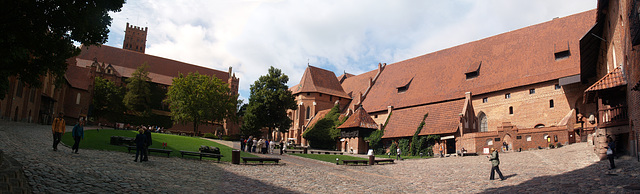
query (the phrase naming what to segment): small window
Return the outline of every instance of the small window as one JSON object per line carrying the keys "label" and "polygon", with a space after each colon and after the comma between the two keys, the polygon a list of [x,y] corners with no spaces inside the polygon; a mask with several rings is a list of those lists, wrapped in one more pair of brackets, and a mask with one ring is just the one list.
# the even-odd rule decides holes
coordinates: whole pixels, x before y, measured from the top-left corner
{"label": "small window", "polygon": [[493,145],[493,140],[491,139],[487,139],[486,141],[487,145]]}
{"label": "small window", "polygon": [[529,135],[526,136],[526,141],[531,141],[531,136]]}
{"label": "small window", "polygon": [[488,101],[488,97],[486,97],[482,99],[482,103],[487,103]]}
{"label": "small window", "polygon": [[505,99],[509,99],[510,97],[510,93],[506,93],[508,94],[505,94]]}
{"label": "small window", "polygon": [[465,73],[466,77],[466,79],[471,79],[479,76],[479,72],[478,71],[475,71],[471,72]]}
{"label": "small window", "polygon": [[568,58],[571,54],[570,54],[569,50],[564,51],[558,52],[554,54],[555,58],[556,61]]}
{"label": "small window", "polygon": [[307,92],[306,95],[309,96],[310,96],[310,92]]}
{"label": "small window", "polygon": [[535,89],[530,89],[529,92],[529,94],[535,94]]}
{"label": "small window", "polygon": [[17,97],[22,97],[23,89],[24,85],[23,85],[22,81],[18,81],[17,89],[16,94]]}
{"label": "small window", "polygon": [[81,96],[81,94],[79,93],[77,93],[76,104],[80,104]]}
{"label": "small window", "polygon": [[494,140],[497,142],[498,141],[500,141],[500,138],[495,138]]}
{"label": "small window", "polygon": [[374,118],[378,118],[378,115],[374,115]]}
{"label": "small window", "polygon": [[310,107],[306,107],[306,119],[309,119],[310,117]]}
{"label": "small window", "polygon": [[550,108],[554,108],[554,100],[549,100],[549,106]]}
{"label": "small window", "polygon": [[398,87],[397,89],[397,93],[403,93],[407,91],[408,89],[408,87],[406,86],[402,86],[404,87]]}
{"label": "small window", "polygon": [[513,108],[511,105],[509,108],[509,114],[513,114]]}
{"label": "small window", "polygon": [[516,139],[522,139],[522,136],[516,136]]}
{"label": "small window", "polygon": [[535,128],[543,128],[546,126],[543,124],[538,124],[533,127]]}
{"label": "small window", "polygon": [[320,98],[322,95],[322,93],[319,93]]}
{"label": "small window", "polygon": [[559,84],[555,84],[555,89],[557,90],[561,89],[561,86]]}
{"label": "small window", "polygon": [[332,101],[332,96],[330,94],[330,98],[329,101]]}

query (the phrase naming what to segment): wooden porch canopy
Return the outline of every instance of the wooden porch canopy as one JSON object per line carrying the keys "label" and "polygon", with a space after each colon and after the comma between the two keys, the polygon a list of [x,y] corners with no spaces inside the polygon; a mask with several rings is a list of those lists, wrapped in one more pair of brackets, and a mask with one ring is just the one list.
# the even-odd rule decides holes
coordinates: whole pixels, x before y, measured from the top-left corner
{"label": "wooden porch canopy", "polygon": [[354,114],[350,117],[341,125],[337,128],[341,130],[341,137],[346,138],[358,137],[362,137],[368,135],[369,133],[378,129],[378,125],[375,122],[361,106],[354,112]]}
{"label": "wooden porch canopy", "polygon": [[597,96],[598,91],[609,89],[621,86],[628,85],[624,77],[621,67],[617,67],[592,85],[584,91],[584,98],[583,98],[585,103],[594,102]]}

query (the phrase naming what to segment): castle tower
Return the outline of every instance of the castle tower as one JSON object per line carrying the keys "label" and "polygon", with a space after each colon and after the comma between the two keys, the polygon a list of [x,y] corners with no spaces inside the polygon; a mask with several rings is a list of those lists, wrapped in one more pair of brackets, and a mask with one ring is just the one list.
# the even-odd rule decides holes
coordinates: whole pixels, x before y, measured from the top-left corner
{"label": "castle tower", "polygon": [[148,27],[143,28],[127,24],[125,32],[125,37],[123,43],[123,49],[124,49],[145,53],[146,44],[146,40]]}

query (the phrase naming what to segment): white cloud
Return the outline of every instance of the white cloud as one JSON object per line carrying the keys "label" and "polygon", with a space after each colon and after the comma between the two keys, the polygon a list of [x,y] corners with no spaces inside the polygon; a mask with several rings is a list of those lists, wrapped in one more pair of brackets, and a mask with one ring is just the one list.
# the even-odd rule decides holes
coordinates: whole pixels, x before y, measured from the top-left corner
{"label": "white cloud", "polygon": [[345,1],[231,1],[224,0],[206,1],[163,1],[142,0],[126,2],[121,12],[112,14],[113,22],[108,45],[121,47],[126,21],[137,26],[149,27],[146,53],[224,71],[231,65],[239,78],[241,98],[249,98],[249,86],[271,66],[281,69],[290,77],[289,86],[297,84],[308,62],[312,65],[331,70],[340,76],[343,71],[358,74],[375,69],[378,63],[391,63],[550,20],[554,17],[565,16],[596,8],[596,1],[573,0],[569,1],[520,1],[495,0],[491,1],[367,1],[363,0]]}

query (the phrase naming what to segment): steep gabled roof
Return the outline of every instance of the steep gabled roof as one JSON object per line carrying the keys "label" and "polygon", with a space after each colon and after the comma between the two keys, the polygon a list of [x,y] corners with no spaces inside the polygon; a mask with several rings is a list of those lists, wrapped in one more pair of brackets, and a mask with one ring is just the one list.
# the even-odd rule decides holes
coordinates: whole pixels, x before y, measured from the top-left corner
{"label": "steep gabled roof", "polygon": [[[475,95],[503,90],[510,88],[542,82],[580,74],[580,62],[579,41],[595,22],[596,11],[592,10],[538,24],[432,53],[388,65],[382,73],[363,103],[364,108],[371,112],[384,111],[389,105],[398,108],[414,106],[464,97],[464,92],[471,92]],[[563,57],[556,60],[558,48],[568,48],[569,57]],[[478,75],[469,79],[467,73],[477,67]],[[403,88],[412,77],[413,79],[410,84]]]}
{"label": "steep gabled roof", "polygon": [[65,77],[68,81],[71,86],[72,87],[84,90],[88,90],[89,89],[90,81],[89,79],[91,74],[90,69],[84,67],[80,67],[72,65],[69,65],[66,72],[65,73]]}
{"label": "steep gabled roof", "polygon": [[362,93],[364,94],[369,85],[369,80],[374,78],[378,70],[373,70],[356,76],[350,77],[342,82],[342,86],[345,92],[353,99],[350,103],[348,107],[352,108],[360,99],[359,94]]}
{"label": "steep gabled roof", "polygon": [[[214,76],[220,79],[224,82],[228,82],[229,76],[229,72],[220,71],[165,58],[155,56],[133,51],[113,47],[105,45],[99,46],[82,46],[80,55],[77,56],[78,59],[88,60],[92,62],[96,59],[101,62],[112,64],[117,71],[131,69],[135,70],[141,65],[146,62],[149,66],[148,70],[153,81],[159,80],[163,83],[167,82],[166,77],[177,77],[179,73],[186,74],[193,72],[197,72],[206,75]],[[130,73],[120,72],[124,77],[130,77]],[[155,75],[162,75],[165,76],[161,78],[152,77]]]}
{"label": "steep gabled roof", "polygon": [[313,116],[313,118],[309,121],[304,125],[308,128],[313,127],[318,121],[324,118],[329,113],[331,109],[327,109],[319,111]]}
{"label": "steep gabled roof", "polygon": [[341,83],[346,79],[351,77],[355,76],[355,75],[344,72],[345,73],[337,77],[338,81]]}
{"label": "steep gabled roof", "polygon": [[379,128],[377,124],[362,107],[359,107],[343,124],[336,128],[340,129],[355,128],[375,129]]}
{"label": "steep gabled roof", "polygon": [[308,92],[314,92],[326,94],[340,97],[344,98],[351,99],[344,91],[333,72],[312,66],[308,66],[299,84],[289,89],[293,92],[293,94]]}
{"label": "steep gabled roof", "polygon": [[459,115],[462,111],[465,100],[464,99],[452,100],[454,101],[442,102],[428,105],[395,110],[392,113],[384,132],[383,138],[387,138],[406,137],[413,136],[422,121],[424,115],[428,113],[425,123],[419,135],[444,134],[453,133],[457,131],[460,117]]}

